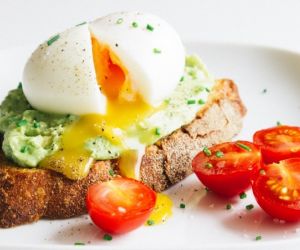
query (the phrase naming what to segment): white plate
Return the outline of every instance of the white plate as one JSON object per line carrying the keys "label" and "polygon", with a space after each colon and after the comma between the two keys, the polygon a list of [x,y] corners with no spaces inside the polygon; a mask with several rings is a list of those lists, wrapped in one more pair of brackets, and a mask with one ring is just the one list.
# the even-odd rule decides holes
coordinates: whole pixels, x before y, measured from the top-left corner
{"label": "white plate", "polygon": [[[69,249],[74,248],[74,242],[82,242],[86,243],[85,249],[133,249],[155,248],[164,249],[168,248],[177,249],[220,249],[224,248],[233,249],[270,249],[295,248],[300,245],[299,235],[300,224],[288,224],[276,223],[261,210],[255,202],[249,190],[247,199],[241,200],[237,199],[229,201],[217,197],[211,193],[207,193],[193,175],[168,191],[174,202],[174,215],[165,224],[151,227],[143,227],[127,235],[117,236],[109,243],[102,240],[103,232],[91,224],[87,216],[68,220],[54,221],[43,220],[31,225],[22,226],[11,229],[0,230],[0,249],[7,249]],[[243,131],[238,137],[251,140],[252,133],[259,129],[275,125],[277,121],[287,124],[300,125],[300,55],[295,53],[276,49],[253,46],[193,43],[188,45],[189,52],[199,54],[208,66],[209,70],[218,77],[229,77],[235,80],[239,87],[241,95],[248,109]],[[4,97],[9,89],[16,87],[21,77],[21,71],[26,58],[29,54],[31,48],[20,48],[0,52],[0,100]],[[246,211],[245,206],[251,203],[256,207],[251,211]],[[233,204],[233,209],[225,211],[225,205],[229,202]],[[178,208],[182,199],[186,205],[186,209]],[[254,240],[257,235],[263,236],[261,241]],[[264,88],[267,92],[263,93]]]}

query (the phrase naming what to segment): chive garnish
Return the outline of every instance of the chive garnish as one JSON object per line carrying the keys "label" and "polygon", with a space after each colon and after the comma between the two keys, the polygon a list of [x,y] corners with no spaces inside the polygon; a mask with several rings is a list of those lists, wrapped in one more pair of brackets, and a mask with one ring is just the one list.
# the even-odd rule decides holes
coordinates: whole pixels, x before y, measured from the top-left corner
{"label": "chive garnish", "polygon": [[178,206],[182,209],[183,209],[187,206],[183,203],[180,203],[180,206]]}
{"label": "chive garnish", "polygon": [[112,240],[112,236],[109,234],[104,234],[103,239],[107,241],[111,241]]}
{"label": "chive garnish", "polygon": [[18,89],[22,89],[22,82],[19,82],[18,87]]}
{"label": "chive garnish", "polygon": [[247,196],[248,195],[244,192],[243,192],[239,195],[240,197],[240,199],[245,199]]}
{"label": "chive garnish", "polygon": [[184,80],[184,76],[183,75],[180,79],[180,83],[181,82]]}
{"label": "chive garnish", "polygon": [[153,51],[153,53],[158,54],[162,53],[161,52],[161,50],[157,48],[154,48]]}
{"label": "chive garnish", "polygon": [[221,151],[217,151],[215,154],[217,158],[220,158],[224,156],[224,153]]}
{"label": "chive garnish", "polygon": [[204,147],[203,149],[203,153],[207,156],[211,156],[212,154],[210,150],[209,151],[208,147]]}
{"label": "chive garnish", "polygon": [[213,166],[211,163],[207,162],[205,165],[205,168],[211,169]]}
{"label": "chive garnish", "polygon": [[281,126],[282,125],[280,121],[277,121],[276,124],[277,126]]}
{"label": "chive garnish", "polygon": [[264,94],[267,93],[267,89],[263,89],[262,93]]}
{"label": "chive garnish", "polygon": [[26,146],[23,146],[20,150],[21,153],[25,153],[28,152],[28,146],[24,145]]}
{"label": "chive garnish", "polygon": [[209,88],[205,88],[206,92],[208,92],[209,94],[210,90]]}
{"label": "chive garnish", "polygon": [[257,235],[255,238],[256,241],[258,241],[262,239],[262,236],[261,235]]}
{"label": "chive garnish", "polygon": [[157,136],[161,135],[161,133],[160,128],[156,128],[155,131],[155,135],[159,135]]}
{"label": "chive garnish", "polygon": [[25,126],[27,124],[27,120],[23,119],[19,121],[18,121],[16,125],[17,125],[17,127]]}
{"label": "chive garnish", "polygon": [[254,205],[252,204],[248,204],[250,205],[246,205],[246,209],[248,210],[252,210],[254,207]]}
{"label": "chive garnish", "polygon": [[35,121],[34,120],[33,127],[35,128],[39,128],[40,127],[40,123]]}
{"label": "chive garnish", "polygon": [[117,18],[116,24],[120,24],[123,23],[123,18],[119,18],[118,20]]}
{"label": "chive garnish", "polygon": [[245,150],[249,152],[253,151],[251,149],[251,148],[244,144],[237,142],[236,145]]}
{"label": "chive garnish", "polygon": [[187,101],[188,106],[189,105],[197,103],[196,102],[196,100],[192,99],[188,100]]}
{"label": "chive garnish", "polygon": [[149,24],[147,24],[146,29],[150,31],[153,31],[154,29],[154,27]]}
{"label": "chive garnish", "polygon": [[51,38],[47,41],[47,45],[49,46],[59,39],[60,37],[59,33],[58,35],[56,35]]}
{"label": "chive garnish", "polygon": [[85,245],[85,243],[81,242],[75,242],[74,245],[79,246]]}
{"label": "chive garnish", "polygon": [[85,20],[84,22],[77,24],[76,27],[83,25],[87,23]]}
{"label": "chive garnish", "polygon": [[110,176],[114,176],[115,174],[113,169],[109,169],[109,172]]}
{"label": "chive garnish", "polygon": [[137,28],[138,27],[138,23],[136,22],[132,22],[132,27]]}
{"label": "chive garnish", "polygon": [[149,219],[151,220],[147,220],[147,225],[151,226],[155,224],[154,220]]}
{"label": "chive garnish", "polygon": [[226,210],[230,210],[232,207],[232,205],[231,204],[227,204],[226,206]]}
{"label": "chive garnish", "polygon": [[203,99],[199,99],[198,102],[198,104],[202,105],[206,103],[205,102]]}

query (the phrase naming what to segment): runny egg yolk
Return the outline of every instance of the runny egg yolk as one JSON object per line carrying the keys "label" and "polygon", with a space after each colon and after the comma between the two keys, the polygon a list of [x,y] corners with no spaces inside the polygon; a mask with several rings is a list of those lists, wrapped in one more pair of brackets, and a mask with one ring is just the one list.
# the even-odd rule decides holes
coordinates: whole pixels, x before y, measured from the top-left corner
{"label": "runny egg yolk", "polygon": [[[106,138],[112,143],[121,147],[123,152],[120,161],[120,168],[123,175],[130,177],[134,177],[134,168],[137,158],[134,151],[127,149],[123,139],[126,137],[126,130],[132,125],[154,112],[154,108],[147,104],[136,90],[132,86],[129,73],[115,54],[111,50],[108,46],[100,43],[92,36],[92,46],[94,63],[97,80],[101,93],[105,95],[107,101],[106,112],[104,115],[96,114],[90,114],[82,116],[75,122],[66,128],[61,141],[62,146],[61,150],[43,160],[40,164],[41,167],[49,168],[61,173],[71,179],[82,179],[87,175],[93,162],[90,152],[86,149],[85,144],[87,140],[95,137],[102,136]],[[115,133],[116,128],[122,131],[122,135]]]}

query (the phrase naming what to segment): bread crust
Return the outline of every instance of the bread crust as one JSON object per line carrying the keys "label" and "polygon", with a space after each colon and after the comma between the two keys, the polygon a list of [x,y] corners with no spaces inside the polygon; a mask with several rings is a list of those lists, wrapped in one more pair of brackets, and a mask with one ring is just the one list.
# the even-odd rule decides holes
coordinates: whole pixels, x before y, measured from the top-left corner
{"label": "bread crust", "polygon": [[[210,146],[214,144],[229,140],[240,131],[242,124],[242,119],[246,112],[245,108],[239,96],[236,85],[230,80],[223,79],[218,81],[213,89],[209,99],[204,108],[199,111],[196,118],[190,123],[175,131],[171,134],[161,139],[153,145],[148,146],[142,160],[140,171],[141,181],[159,193],[192,173],[191,166],[191,161],[195,154],[205,146]],[[51,170],[19,168],[16,164],[6,159],[2,151],[0,153],[0,227],[5,228],[33,222],[41,218],[62,219],[81,215],[86,213],[85,200],[87,189],[92,184],[109,180],[113,178],[110,174],[111,170],[117,173],[117,161],[99,161],[92,168],[86,178],[76,181],[68,179],[62,175]]]}
{"label": "bread crust", "polygon": [[191,162],[196,153],[203,149],[204,146],[211,146],[218,143],[231,140],[242,128],[242,118],[246,113],[246,109],[240,98],[237,87],[232,80],[224,79],[218,80],[212,91],[209,99],[203,109],[198,112],[197,116],[191,123],[184,126],[158,141],[153,145],[148,146],[142,160],[140,172],[141,180],[156,191],[161,192],[180,181],[192,173]]}

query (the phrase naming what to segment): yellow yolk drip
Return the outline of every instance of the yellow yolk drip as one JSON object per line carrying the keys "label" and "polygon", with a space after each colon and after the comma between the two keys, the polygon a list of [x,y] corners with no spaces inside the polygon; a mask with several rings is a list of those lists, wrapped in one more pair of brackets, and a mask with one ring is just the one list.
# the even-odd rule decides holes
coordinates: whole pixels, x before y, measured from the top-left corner
{"label": "yellow yolk drip", "polygon": [[[172,215],[172,211],[173,203],[172,201],[166,194],[158,193],[155,207],[148,220],[148,221],[152,221],[155,224],[159,224],[164,222]],[[146,225],[149,225],[147,222]]]}
{"label": "yellow yolk drip", "polygon": [[92,41],[93,56],[97,80],[101,91],[107,98],[106,114],[103,115],[93,114],[82,116],[79,120],[68,127],[62,136],[62,149],[56,153],[43,160],[40,164],[41,167],[52,169],[65,175],[71,179],[80,179],[85,177],[88,173],[92,163],[91,153],[84,147],[87,140],[98,136],[102,136],[109,140],[112,144],[120,146],[123,150],[119,163],[120,170],[123,176],[134,178],[134,167],[137,160],[137,156],[135,151],[126,149],[124,142],[124,138],[119,134],[115,134],[114,129],[119,128],[126,137],[126,130],[131,126],[153,112],[154,108],[147,104],[139,94],[133,89],[127,69],[121,63],[117,56],[110,50],[108,46],[100,44],[94,37]]}

